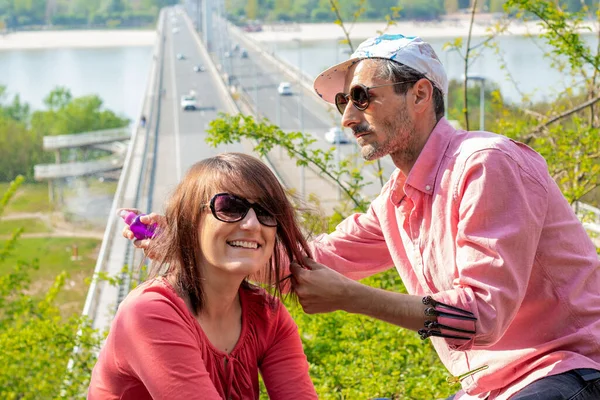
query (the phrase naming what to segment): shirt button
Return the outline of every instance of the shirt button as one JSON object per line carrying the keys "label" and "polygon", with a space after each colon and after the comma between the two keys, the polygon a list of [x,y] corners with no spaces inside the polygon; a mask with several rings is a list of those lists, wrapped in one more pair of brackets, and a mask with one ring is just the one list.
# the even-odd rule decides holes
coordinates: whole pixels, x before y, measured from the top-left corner
{"label": "shirt button", "polygon": [[430,185],[426,185],[425,189],[428,191],[432,190],[431,189],[431,186]]}

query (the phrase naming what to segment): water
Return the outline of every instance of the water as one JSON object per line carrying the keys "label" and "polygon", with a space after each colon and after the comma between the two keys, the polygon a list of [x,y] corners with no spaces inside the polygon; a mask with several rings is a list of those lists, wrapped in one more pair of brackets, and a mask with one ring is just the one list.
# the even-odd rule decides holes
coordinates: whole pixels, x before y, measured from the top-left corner
{"label": "water", "polygon": [[[502,36],[495,39],[501,52],[497,55],[493,49],[482,47],[482,54],[472,64],[469,69],[469,74],[482,76],[498,85],[504,98],[509,101],[518,103],[522,101],[522,94],[527,95],[534,101],[551,99],[566,88],[580,85],[583,77],[576,77],[574,80],[564,72],[559,71],[551,66],[551,60],[543,56],[548,49],[542,40],[520,36]],[[349,55],[343,52],[349,45],[336,45],[336,39],[314,42],[303,42],[300,51],[297,42],[275,42],[263,44],[275,55],[293,65],[299,65],[299,52],[301,52],[302,68],[304,72],[314,77],[323,70],[330,66],[347,59]],[[450,79],[462,80],[464,72],[464,62],[456,51],[442,51],[444,44],[454,40],[454,38],[435,38],[426,40],[431,44],[443,63]],[[583,35],[588,46],[592,48],[594,54],[598,42],[597,35]],[[474,38],[472,45],[481,42],[481,38]],[[512,75],[512,81],[507,75],[509,71]],[[360,43],[355,43],[355,47]]]}
{"label": "water", "polygon": [[21,100],[30,104],[33,109],[44,109],[43,99],[57,86],[63,86],[69,89],[74,97],[92,94],[98,95],[104,102],[104,107],[132,120],[136,119],[142,97],[145,91],[152,53],[152,46],[136,47],[79,49],[61,49],[4,51],[0,52],[0,84],[6,85],[9,96],[5,101],[11,101],[14,94],[20,94]]}

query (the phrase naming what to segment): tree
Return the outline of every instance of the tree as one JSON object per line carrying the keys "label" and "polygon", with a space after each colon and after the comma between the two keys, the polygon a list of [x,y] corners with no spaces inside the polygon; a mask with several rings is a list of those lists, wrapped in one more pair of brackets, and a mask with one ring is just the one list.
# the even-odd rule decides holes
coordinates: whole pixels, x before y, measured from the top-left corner
{"label": "tree", "polygon": [[[0,272],[0,288],[0,363],[4,366],[0,370],[0,398],[9,400],[20,399],[82,398],[89,383],[92,368],[95,362],[95,357],[103,338],[90,328],[90,321],[77,315],[63,320],[54,301],[65,282],[66,273],[58,275],[51,289],[43,295],[33,295],[30,286],[30,271],[40,268],[35,260],[19,260],[13,265],[7,265],[7,258],[19,244],[22,228],[15,231],[0,249]],[[0,215],[22,181],[23,177],[18,177],[11,185],[0,201]],[[72,352],[76,345],[79,351],[75,356]],[[70,359],[74,360],[71,368],[67,368]]]}
{"label": "tree", "polygon": [[98,96],[94,95],[81,97],[73,99],[69,90],[64,88],[59,87],[51,92],[44,101],[49,109],[46,111],[35,111],[32,116],[31,121],[31,128],[36,134],[41,136],[79,133],[91,131],[124,127],[129,123],[129,119],[118,116],[112,111],[103,109],[103,102]]}
{"label": "tree", "polygon": [[259,10],[258,0],[248,0],[248,1],[245,8],[246,14],[247,19],[252,20],[256,20],[258,16]]}

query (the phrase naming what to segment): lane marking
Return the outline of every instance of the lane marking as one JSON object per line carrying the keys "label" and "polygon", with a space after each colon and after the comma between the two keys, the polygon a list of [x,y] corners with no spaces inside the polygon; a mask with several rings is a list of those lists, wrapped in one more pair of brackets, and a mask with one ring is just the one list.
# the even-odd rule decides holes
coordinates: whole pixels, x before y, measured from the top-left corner
{"label": "lane marking", "polygon": [[171,70],[171,80],[172,88],[174,95],[173,107],[174,117],[175,150],[175,159],[176,173],[177,183],[179,183],[181,179],[182,173],[181,163],[181,159],[179,123],[179,106],[178,104],[179,96],[177,88],[177,84],[175,74],[175,61],[174,63],[175,55],[174,38],[172,34],[170,34],[171,44],[171,53],[170,58]]}

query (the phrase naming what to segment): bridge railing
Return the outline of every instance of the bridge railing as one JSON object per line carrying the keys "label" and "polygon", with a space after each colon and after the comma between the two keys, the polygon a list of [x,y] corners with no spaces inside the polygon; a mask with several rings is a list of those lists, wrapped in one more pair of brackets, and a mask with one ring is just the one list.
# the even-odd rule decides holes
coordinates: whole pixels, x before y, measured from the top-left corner
{"label": "bridge railing", "polygon": [[43,146],[44,150],[54,150],[64,148],[71,148],[105,143],[122,140],[128,140],[131,136],[131,126],[122,128],[102,130],[91,132],[86,132],[74,134],[51,136],[45,136],[43,139]]}
{"label": "bridge railing", "polygon": [[107,172],[122,168],[124,162],[122,157],[116,157],[111,159],[86,162],[73,162],[61,164],[42,164],[34,166],[34,176],[37,181],[44,180],[92,175],[101,172]]}

